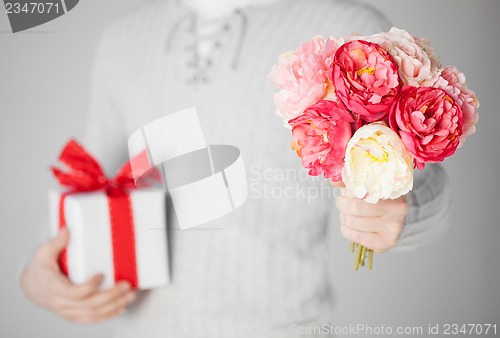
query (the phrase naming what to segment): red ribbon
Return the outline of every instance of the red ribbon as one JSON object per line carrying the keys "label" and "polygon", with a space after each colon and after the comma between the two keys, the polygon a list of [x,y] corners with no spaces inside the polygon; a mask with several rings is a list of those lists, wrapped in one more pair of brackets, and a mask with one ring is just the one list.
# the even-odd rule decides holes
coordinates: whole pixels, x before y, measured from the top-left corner
{"label": "red ribbon", "polygon": [[[68,167],[69,171],[65,172],[55,167],[51,168],[54,175],[61,185],[69,187],[69,191],[62,194],[59,203],[59,229],[66,227],[66,222],[64,210],[64,202],[66,197],[71,194],[101,190],[106,193],[109,206],[112,240],[112,244],[114,267],[114,281],[128,280],[135,289],[138,285],[138,277],[136,267],[135,235],[132,210],[128,190],[136,188],[133,177],[130,162],[127,162],[113,179],[107,179],[102,168],[93,156],[88,153],[83,147],[74,140],[70,140],[63,149],[59,157],[59,161]],[[60,265],[63,272],[68,276],[66,249],[60,255]]]}

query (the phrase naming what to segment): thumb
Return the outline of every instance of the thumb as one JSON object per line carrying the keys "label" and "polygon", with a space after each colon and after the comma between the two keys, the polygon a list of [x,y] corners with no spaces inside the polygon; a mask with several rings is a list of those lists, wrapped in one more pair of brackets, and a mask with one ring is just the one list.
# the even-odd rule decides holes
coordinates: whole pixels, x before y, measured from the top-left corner
{"label": "thumb", "polygon": [[45,252],[48,257],[53,258],[57,258],[61,252],[65,249],[68,243],[69,239],[69,233],[67,229],[68,228],[65,228],[61,229],[56,237],[48,241],[45,245]]}

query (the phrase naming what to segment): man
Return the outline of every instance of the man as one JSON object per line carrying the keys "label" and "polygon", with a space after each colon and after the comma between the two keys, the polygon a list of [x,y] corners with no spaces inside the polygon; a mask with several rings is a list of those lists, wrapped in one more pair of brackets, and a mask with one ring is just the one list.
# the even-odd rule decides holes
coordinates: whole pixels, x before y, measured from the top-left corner
{"label": "man", "polygon": [[127,159],[126,145],[128,136],[142,125],[164,115],[196,105],[208,142],[215,144],[231,144],[240,148],[249,174],[250,198],[240,210],[217,221],[226,230],[214,231],[170,231],[172,284],[160,289],[134,294],[126,283],[119,283],[111,290],[99,290],[100,277],[96,276],[83,285],[72,285],[57,268],[57,256],[67,243],[68,235],[65,231],[41,247],[22,276],[22,287],[29,298],[64,318],[78,322],[93,323],[120,316],[116,326],[117,337],[294,337],[288,326],[293,322],[306,326],[331,322],[332,300],[327,276],[328,262],[328,234],[340,225],[342,235],[379,253],[394,247],[411,248],[439,236],[446,224],[449,211],[446,174],[439,166],[430,166],[416,179],[414,191],[405,197],[372,205],[346,196],[334,199],[282,194],[291,188],[309,192],[327,181],[290,175],[301,170],[300,161],[289,148],[289,133],[273,113],[272,95],[275,90],[267,80],[267,76],[278,55],[297,46],[314,35],[343,35],[353,32],[368,34],[389,29],[381,14],[354,2],[338,0],[237,0],[164,0],[151,2],[119,19],[107,29],[101,41],[94,70],[92,99],[86,145],[101,160],[110,174]]}

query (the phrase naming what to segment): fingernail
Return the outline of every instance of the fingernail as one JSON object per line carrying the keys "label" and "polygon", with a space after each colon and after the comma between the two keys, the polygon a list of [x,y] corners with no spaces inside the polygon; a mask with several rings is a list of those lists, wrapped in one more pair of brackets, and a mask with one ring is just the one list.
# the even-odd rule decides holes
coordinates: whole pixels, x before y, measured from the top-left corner
{"label": "fingernail", "polygon": [[131,287],[129,283],[125,282],[124,282],[120,285],[120,289],[124,291],[129,290]]}

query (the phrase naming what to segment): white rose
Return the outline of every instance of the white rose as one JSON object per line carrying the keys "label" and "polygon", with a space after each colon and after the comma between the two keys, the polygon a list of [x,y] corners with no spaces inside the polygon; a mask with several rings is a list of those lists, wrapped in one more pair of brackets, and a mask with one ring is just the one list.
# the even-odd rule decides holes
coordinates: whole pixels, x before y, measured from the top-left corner
{"label": "white rose", "polygon": [[342,179],[347,189],[357,197],[371,203],[375,203],[380,199],[395,199],[411,191],[413,184],[413,159],[397,134],[383,123],[373,123],[359,128],[354,134],[346,146],[345,162],[342,173]]}

